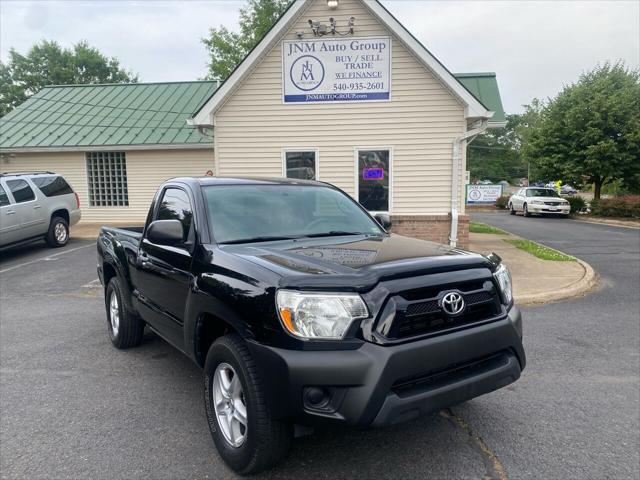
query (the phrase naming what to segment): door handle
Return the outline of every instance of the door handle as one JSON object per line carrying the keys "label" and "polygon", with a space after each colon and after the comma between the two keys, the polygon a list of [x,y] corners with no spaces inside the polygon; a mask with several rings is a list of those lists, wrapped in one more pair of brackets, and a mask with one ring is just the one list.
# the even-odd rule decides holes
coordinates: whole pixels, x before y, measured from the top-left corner
{"label": "door handle", "polygon": [[16,213],[16,211],[10,210],[12,211],[7,211],[6,213],[7,215],[11,215]]}
{"label": "door handle", "polygon": [[34,210],[37,209],[39,209],[43,207],[40,205],[36,205],[35,207],[34,205]]}

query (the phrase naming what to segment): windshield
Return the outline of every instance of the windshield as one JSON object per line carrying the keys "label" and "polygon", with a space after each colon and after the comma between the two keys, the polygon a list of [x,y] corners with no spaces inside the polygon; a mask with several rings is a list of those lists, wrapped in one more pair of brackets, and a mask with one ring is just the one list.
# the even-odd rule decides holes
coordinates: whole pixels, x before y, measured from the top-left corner
{"label": "windshield", "polygon": [[526,196],[531,197],[559,197],[558,193],[554,190],[550,189],[538,188],[533,188],[527,190]]}
{"label": "windshield", "polygon": [[332,188],[319,186],[281,185],[226,185],[205,187],[204,192],[212,235],[218,243],[243,243],[301,237],[359,234],[382,235],[384,231],[346,194]]}

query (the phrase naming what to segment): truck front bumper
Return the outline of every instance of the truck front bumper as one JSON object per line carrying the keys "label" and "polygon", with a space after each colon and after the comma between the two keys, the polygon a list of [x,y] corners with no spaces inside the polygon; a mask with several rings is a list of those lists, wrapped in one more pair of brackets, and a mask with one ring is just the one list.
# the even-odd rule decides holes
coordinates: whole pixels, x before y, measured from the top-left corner
{"label": "truck front bumper", "polygon": [[358,349],[325,351],[313,350],[295,351],[271,347],[249,341],[249,347],[257,364],[269,406],[274,417],[308,425],[326,422],[344,423],[359,427],[378,427],[406,421],[439,409],[457,404],[508,385],[518,380],[526,362],[522,341],[522,322],[519,308],[513,307],[506,318],[487,324],[449,334],[397,345],[387,346],[365,342]]}

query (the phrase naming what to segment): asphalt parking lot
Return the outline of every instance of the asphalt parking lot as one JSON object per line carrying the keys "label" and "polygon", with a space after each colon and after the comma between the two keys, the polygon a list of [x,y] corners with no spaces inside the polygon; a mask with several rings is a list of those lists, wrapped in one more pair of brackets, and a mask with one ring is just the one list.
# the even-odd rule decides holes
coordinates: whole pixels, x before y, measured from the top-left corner
{"label": "asphalt parking lot", "polygon": [[[602,287],[584,298],[524,309],[528,367],[520,381],[499,391],[408,424],[374,431],[329,430],[296,440],[287,461],[259,478],[515,478],[638,478],[640,474],[639,364],[640,360],[640,231],[551,219],[512,217],[500,214],[476,214],[477,219],[566,251],[590,263],[602,277]],[[96,288],[95,249],[93,241],[72,241],[62,250],[50,250],[38,244],[0,254],[0,471],[1,478],[235,478],[216,454],[205,420],[199,368],[151,333],[140,348],[122,352],[113,349],[108,339],[101,288]]]}

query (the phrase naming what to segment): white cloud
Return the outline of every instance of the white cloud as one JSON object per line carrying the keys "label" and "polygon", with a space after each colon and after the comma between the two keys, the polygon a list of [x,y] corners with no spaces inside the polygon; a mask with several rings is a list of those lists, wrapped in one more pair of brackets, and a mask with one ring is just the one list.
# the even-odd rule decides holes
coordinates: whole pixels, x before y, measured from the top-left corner
{"label": "white cloud", "polygon": [[[534,97],[554,96],[563,85],[575,81],[580,73],[600,62],[622,59],[630,66],[640,66],[640,1],[547,2],[519,1],[449,1],[385,0],[383,4],[435,55],[452,71],[496,71],[507,112],[517,112]],[[212,26],[224,25],[235,29],[239,9],[243,2],[232,0],[202,1],[70,1],[62,2],[1,0],[0,5],[0,58],[6,61],[10,46],[23,53],[35,42],[43,38],[56,40],[66,46],[84,38],[107,55],[118,57],[123,66],[139,73],[142,81],[166,81],[189,80],[201,77],[206,73],[206,52],[200,41]]]}

